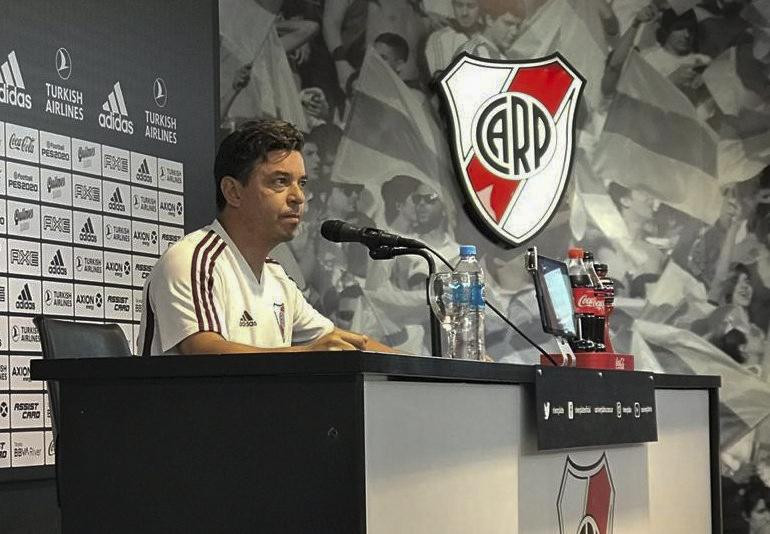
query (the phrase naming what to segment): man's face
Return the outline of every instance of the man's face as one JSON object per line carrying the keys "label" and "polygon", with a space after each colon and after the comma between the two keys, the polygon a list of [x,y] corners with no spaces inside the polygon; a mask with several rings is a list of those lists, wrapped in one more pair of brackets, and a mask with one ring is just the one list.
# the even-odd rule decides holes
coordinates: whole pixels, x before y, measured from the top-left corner
{"label": "man's face", "polygon": [[276,244],[290,240],[296,235],[305,203],[304,187],[307,179],[302,154],[298,151],[277,150],[268,153],[265,161],[254,166],[245,185],[238,184],[240,194],[238,204],[232,207],[238,210],[242,221],[251,231],[263,236],[267,243]]}
{"label": "man's face", "polygon": [[443,205],[438,194],[430,187],[426,185],[420,185],[415,192],[410,197],[410,201],[413,203],[418,227],[418,231],[424,233],[432,230],[438,226],[443,216]]}
{"label": "man's face", "polygon": [[639,190],[631,190],[629,194],[626,198],[625,206],[627,210],[644,220],[651,220],[654,214],[656,205],[655,199],[647,192]]}
{"label": "man's face", "polygon": [[685,55],[690,54],[693,50],[693,41],[694,41],[692,32],[689,29],[683,28],[681,29],[672,31],[666,41],[666,47],[676,54],[681,55]]}
{"label": "man's face", "polygon": [[335,216],[348,216],[358,211],[358,203],[360,196],[360,189],[356,186],[352,184],[351,185],[334,183],[332,186],[328,201],[327,202],[328,211]]}
{"label": "man's face", "polygon": [[391,46],[381,42],[375,42],[373,47],[380,57],[398,74],[401,72],[404,62],[395,52]]}
{"label": "man's face", "polygon": [[452,4],[453,8],[454,16],[461,28],[471,28],[477,23],[479,16],[478,0],[453,0]]}
{"label": "man's face", "polygon": [[745,273],[739,273],[735,286],[732,293],[732,303],[738,306],[746,308],[750,305],[753,294],[753,289],[747,274]]}
{"label": "man's face", "polygon": [[396,203],[396,208],[400,217],[410,226],[414,226],[417,222],[416,209],[411,195],[407,196],[403,202]]}
{"label": "man's face", "polygon": [[303,146],[302,153],[307,174],[311,180],[318,180],[320,175],[321,162],[318,147],[314,142],[308,142]]}
{"label": "man's face", "polygon": [[488,15],[486,18],[487,27],[484,33],[501,51],[506,51],[511,47],[518,33],[521,20],[520,18],[511,13],[506,13],[495,19]]}

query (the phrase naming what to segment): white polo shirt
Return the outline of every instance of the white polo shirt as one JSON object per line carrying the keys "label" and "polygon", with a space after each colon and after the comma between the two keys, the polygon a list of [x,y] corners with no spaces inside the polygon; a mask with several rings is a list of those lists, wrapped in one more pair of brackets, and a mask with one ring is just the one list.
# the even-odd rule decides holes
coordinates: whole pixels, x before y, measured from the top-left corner
{"label": "white polo shirt", "polygon": [[194,333],[209,331],[221,334],[226,340],[263,348],[278,348],[311,341],[329,333],[334,329],[334,325],[307,303],[299,289],[277,262],[267,259],[263,267],[261,281],[257,278],[238,249],[217,220],[209,225],[186,236],[167,251],[155,265],[144,286],[144,304],[140,330],[137,342],[138,352],[145,355],[178,354],[177,344]]}

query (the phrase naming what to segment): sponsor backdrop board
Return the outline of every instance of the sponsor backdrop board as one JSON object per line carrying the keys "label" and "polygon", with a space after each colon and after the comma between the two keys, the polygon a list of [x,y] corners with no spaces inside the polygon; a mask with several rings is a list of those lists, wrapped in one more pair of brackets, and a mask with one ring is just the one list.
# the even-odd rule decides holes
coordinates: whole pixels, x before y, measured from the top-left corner
{"label": "sponsor backdrop board", "polygon": [[[119,323],[133,349],[141,311],[141,287],[159,255],[191,228],[203,225],[213,216],[213,185],[210,177],[215,143],[216,11],[212,0],[134,0],[129,11],[116,3],[88,0],[73,3],[50,0],[6,4],[0,23],[0,469],[52,465],[55,456],[46,384],[29,380],[30,360],[41,357],[39,337],[31,318],[40,313],[69,320]],[[199,191],[194,198],[185,191]]]}

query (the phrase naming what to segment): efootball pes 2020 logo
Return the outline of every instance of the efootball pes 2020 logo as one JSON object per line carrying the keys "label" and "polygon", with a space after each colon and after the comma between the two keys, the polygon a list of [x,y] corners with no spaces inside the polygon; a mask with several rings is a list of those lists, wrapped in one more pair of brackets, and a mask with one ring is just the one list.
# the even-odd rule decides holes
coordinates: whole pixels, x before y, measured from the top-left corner
{"label": "efootball pes 2020 logo", "polygon": [[557,208],[566,188],[574,151],[575,117],[584,81],[578,72],[558,54],[531,61],[500,61],[477,58],[463,53],[449,66],[439,80],[439,89],[449,113],[452,133],[451,145],[457,172],[466,195],[472,218],[492,237],[510,246],[517,246],[534,237],[545,227]]}
{"label": "efootball pes 2020 logo", "polygon": [[615,490],[610,473],[607,457],[604,453],[597,462],[591,465],[579,465],[568,456],[566,460],[557,501],[557,506],[560,534],[612,534],[613,529]]}

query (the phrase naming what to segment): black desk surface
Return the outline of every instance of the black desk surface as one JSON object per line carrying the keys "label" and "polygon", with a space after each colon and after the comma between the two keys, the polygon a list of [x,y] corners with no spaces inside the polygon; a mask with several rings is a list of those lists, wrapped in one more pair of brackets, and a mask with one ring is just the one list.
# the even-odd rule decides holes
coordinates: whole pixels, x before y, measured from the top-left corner
{"label": "black desk surface", "polygon": [[[193,377],[324,375],[377,375],[397,379],[408,379],[521,384],[533,383],[539,366],[535,366],[455,360],[439,358],[391,355],[353,351],[282,354],[281,353],[244,355],[214,355],[36,360],[31,361],[32,380],[82,380]],[[657,388],[678,389],[705,389],[718,388],[721,384],[720,376],[671,375],[645,373],[653,376]],[[630,371],[604,371],[581,369],[573,369],[578,380],[581,373],[626,373]]]}

